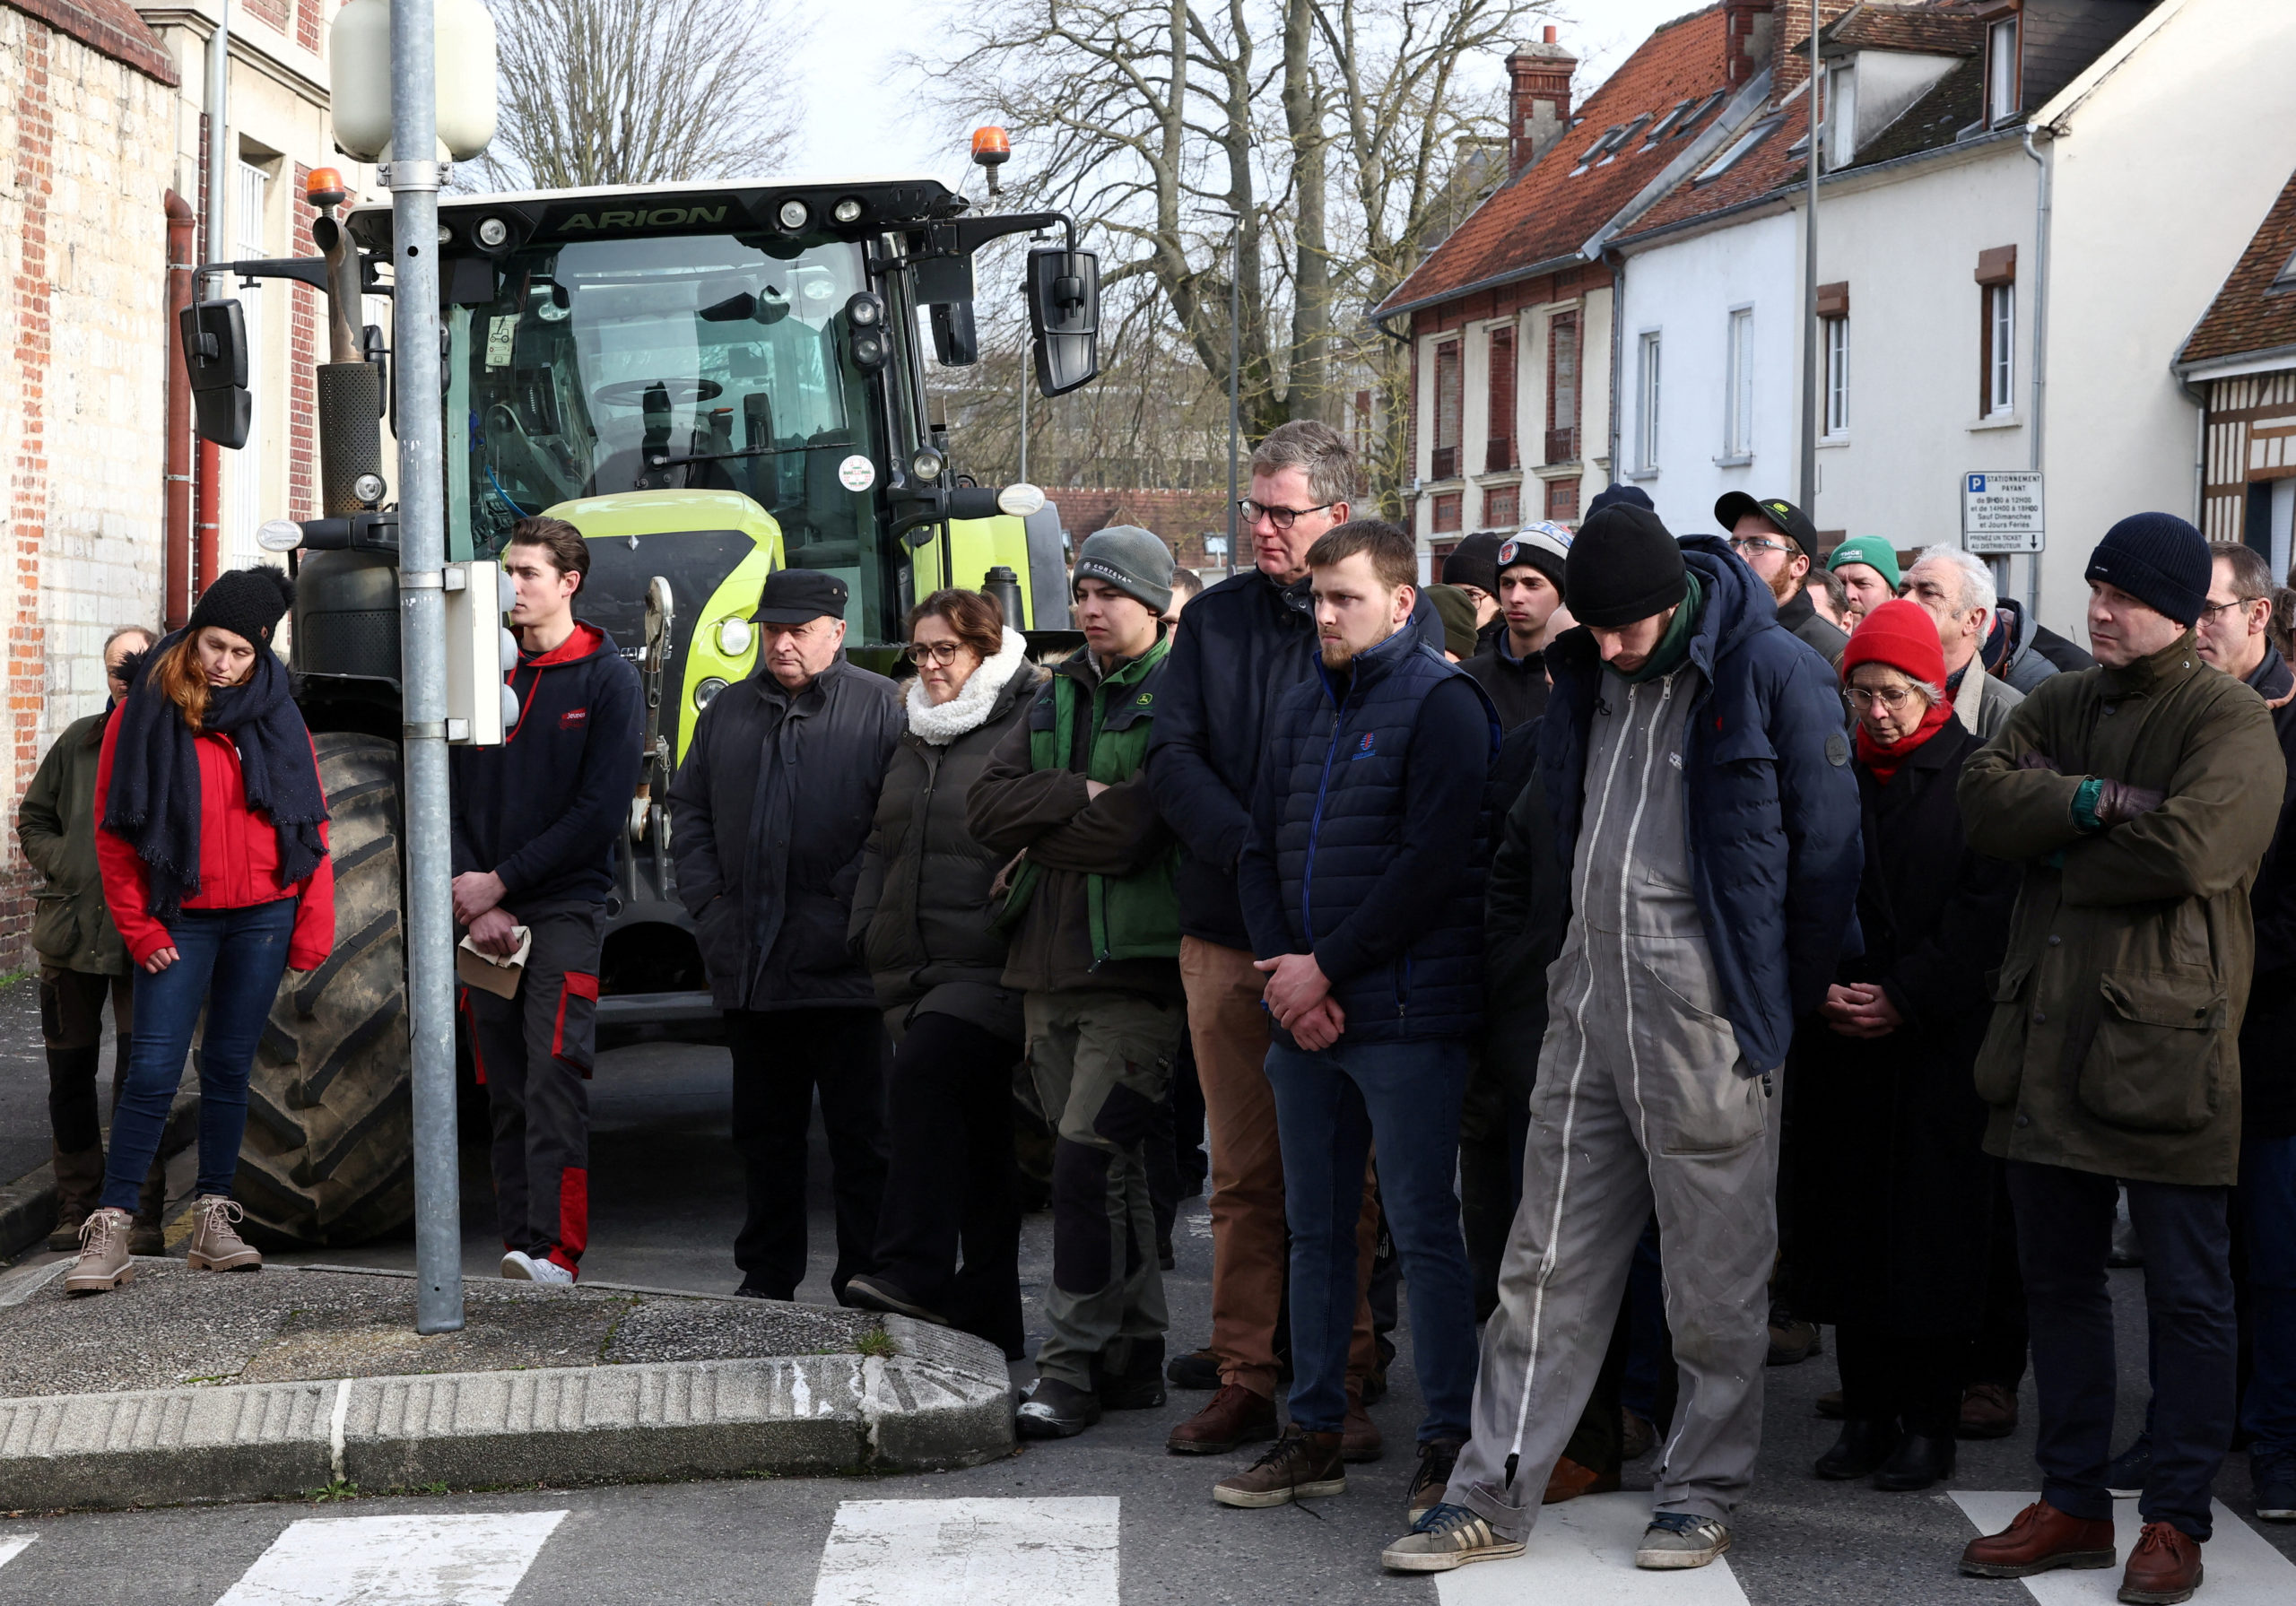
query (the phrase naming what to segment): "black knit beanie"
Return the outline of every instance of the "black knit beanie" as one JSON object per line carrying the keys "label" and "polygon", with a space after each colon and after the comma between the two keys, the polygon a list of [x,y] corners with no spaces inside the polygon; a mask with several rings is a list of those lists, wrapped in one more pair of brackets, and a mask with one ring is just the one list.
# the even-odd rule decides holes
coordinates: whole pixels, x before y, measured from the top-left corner
{"label": "black knit beanie", "polygon": [[1441,584],[1472,586],[1494,597],[1498,593],[1497,552],[1506,537],[1493,532],[1481,532],[1466,536],[1445,559],[1439,578]]}
{"label": "black knit beanie", "polygon": [[2187,521],[2165,512],[2145,512],[2126,517],[2112,526],[2093,551],[2083,577],[2112,586],[2139,599],[2162,615],[2187,627],[2194,626],[2206,603],[2206,595],[2213,579],[2213,560],[2205,538]]}
{"label": "black knit beanie", "polygon": [[1570,549],[1565,588],[1572,615],[1584,625],[1617,629],[1663,612],[1681,603],[1687,594],[1686,568],[1679,543],[1654,512],[1631,505],[1614,504],[1586,520]]}
{"label": "black knit beanie", "polygon": [[270,643],[275,624],[291,604],[295,583],[277,567],[261,565],[222,573],[202,594],[185,629],[193,634],[208,626],[227,629],[257,647]]}

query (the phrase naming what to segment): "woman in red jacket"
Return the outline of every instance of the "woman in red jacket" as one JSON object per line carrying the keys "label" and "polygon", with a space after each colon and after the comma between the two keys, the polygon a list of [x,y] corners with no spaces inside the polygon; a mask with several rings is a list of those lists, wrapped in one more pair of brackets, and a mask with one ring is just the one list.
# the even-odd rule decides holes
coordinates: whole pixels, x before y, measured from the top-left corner
{"label": "woman in red jacket", "polygon": [[135,1045],[116,1106],[101,1204],[82,1228],[82,1251],[65,1281],[70,1294],[103,1292],[133,1275],[126,1239],[141,1178],[154,1158],[202,1007],[208,1011],[200,1061],[199,1169],[187,1261],[194,1270],[259,1270],[262,1257],[232,1228],[243,1212],[230,1196],[245,1123],[249,1067],[284,968],[315,969],[332,949],[335,915],[325,802],[312,743],[270,639],[292,595],[292,583],[275,568],[226,572],[204,593],[186,628],[126,664],[131,691],[105,731],[96,786],[101,826],[96,838],[107,903],[132,958],[141,968]]}

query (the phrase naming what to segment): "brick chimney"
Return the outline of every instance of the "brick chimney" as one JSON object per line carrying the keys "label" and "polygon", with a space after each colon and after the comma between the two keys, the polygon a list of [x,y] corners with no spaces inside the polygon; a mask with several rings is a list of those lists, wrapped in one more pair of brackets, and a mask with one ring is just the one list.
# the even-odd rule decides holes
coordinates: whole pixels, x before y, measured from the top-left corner
{"label": "brick chimney", "polygon": [[1542,42],[1520,46],[1506,61],[1511,85],[1511,112],[1509,178],[1520,173],[1554,143],[1565,131],[1570,121],[1571,80],[1578,60],[1557,42],[1557,29],[1546,25]]}
{"label": "brick chimney", "polygon": [[1831,25],[1851,8],[1857,0],[1775,0],[1775,24],[1770,43],[1772,74],[1771,94],[1773,100],[1781,100],[1810,77],[1808,42],[1813,7],[1821,28]]}
{"label": "brick chimney", "polygon": [[1735,91],[1754,77],[1770,60],[1775,23],[1773,10],[1775,0],[1726,0],[1726,77],[1728,86]]}

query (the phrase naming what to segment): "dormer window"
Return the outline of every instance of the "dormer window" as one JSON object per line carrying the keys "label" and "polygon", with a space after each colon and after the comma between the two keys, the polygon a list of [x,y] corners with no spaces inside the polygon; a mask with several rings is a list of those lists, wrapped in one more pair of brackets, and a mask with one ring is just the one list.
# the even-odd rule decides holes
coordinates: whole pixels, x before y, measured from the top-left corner
{"label": "dormer window", "polygon": [[2014,116],[2021,109],[2019,17],[2013,13],[1989,24],[1987,36],[1986,78],[1987,120],[1996,125]]}
{"label": "dormer window", "polygon": [[2274,291],[2296,290],[2296,255],[2292,255],[2274,280],[2269,288]]}

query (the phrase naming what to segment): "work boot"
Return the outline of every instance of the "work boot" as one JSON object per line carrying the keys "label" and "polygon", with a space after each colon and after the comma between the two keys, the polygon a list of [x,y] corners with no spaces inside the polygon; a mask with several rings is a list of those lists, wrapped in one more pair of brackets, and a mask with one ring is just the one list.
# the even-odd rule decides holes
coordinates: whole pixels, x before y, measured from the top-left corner
{"label": "work boot", "polygon": [[140,1188],[138,1205],[129,1231],[128,1245],[132,1255],[160,1257],[166,1255],[164,1234],[165,1180],[162,1165],[156,1159]]}
{"label": "work boot", "polygon": [[1171,1385],[1181,1389],[1195,1391],[1220,1389],[1223,1386],[1218,1356],[1207,1347],[1173,1358],[1167,1367],[1167,1378]]}
{"label": "work boot", "polygon": [[2127,1562],[2117,1599],[2132,1606],[2171,1606],[2192,1598],[2204,1578],[2200,1543],[2166,1522],[2146,1523]]}
{"label": "work boot", "polygon": [[1056,1377],[1040,1376],[1016,1411],[1016,1431],[1022,1438],[1051,1439],[1074,1437],[1099,1421],[1103,1409],[1097,1394],[1077,1388]]}
{"label": "work boot", "polygon": [[1434,1439],[1419,1445],[1420,1462],[1406,1496],[1407,1520],[1415,1526],[1432,1508],[1445,1502],[1448,1483],[1463,1445],[1461,1440]]}
{"label": "work boot", "polygon": [[1159,1409],[1167,1402],[1163,1374],[1165,1345],[1161,1336],[1150,1338],[1121,1338],[1112,1341],[1096,1359],[1097,1390],[1101,1406],[1109,1411]]}
{"label": "work boot", "polygon": [[1602,1473],[1564,1456],[1559,1458],[1548,1479],[1542,1498],[1542,1505],[1561,1504],[1584,1495],[1613,1492],[1622,1487],[1619,1472]]}
{"label": "work boot", "polygon": [[1700,1567],[1710,1563],[1730,1548],[1731,1537],[1726,1526],[1716,1519],[1682,1512],[1659,1512],[1653,1516],[1635,1555],[1636,1567],[1650,1570],[1677,1570]]}
{"label": "work boot", "polygon": [[194,1225],[187,1256],[190,1269],[222,1272],[259,1271],[262,1266],[262,1254],[240,1237],[233,1225],[244,1216],[243,1208],[226,1195],[203,1194],[193,1204]]}
{"label": "work boot", "polygon": [[1263,1441],[1274,1437],[1279,1428],[1274,1402],[1257,1394],[1239,1384],[1223,1385],[1199,1412],[1175,1427],[1167,1439],[1168,1452],[1183,1454],[1212,1454],[1231,1453],[1247,1442]]}
{"label": "work boot", "polygon": [[80,1234],[81,1251],[64,1280],[66,1295],[85,1295],[107,1291],[133,1279],[134,1270],[126,1242],[130,1213],[116,1208],[97,1208],[85,1218]]}
{"label": "work boot", "polygon": [[1382,1553],[1381,1563],[1390,1570],[1412,1572],[1447,1571],[1474,1561],[1502,1558],[1523,1554],[1525,1542],[1500,1537],[1481,1515],[1464,1506],[1444,1503],[1430,1509],[1405,1537],[1389,1545]]}
{"label": "work boot", "polygon": [[953,1324],[947,1316],[919,1302],[891,1280],[876,1273],[861,1273],[849,1278],[846,1286],[844,1302],[848,1307],[908,1316],[931,1324],[946,1327]]}
{"label": "work boot", "polygon": [[1379,1428],[1369,1416],[1360,1392],[1352,1386],[1348,1390],[1348,1402],[1343,1426],[1343,1459],[1351,1463],[1370,1463],[1379,1459],[1383,1452],[1383,1438]]}
{"label": "work boot", "polygon": [[2019,1579],[2057,1568],[2109,1568],[2116,1559],[2113,1524],[2109,1520],[2087,1520],[2073,1517],[2041,1499],[2024,1507],[2004,1532],[1969,1541],[1960,1563],[1960,1570],[1969,1576]]}
{"label": "work boot", "polygon": [[1956,1427],[1957,1437],[1978,1440],[2004,1437],[2013,1434],[2019,1423],[2019,1404],[2014,1390],[1997,1383],[1974,1383],[1965,1389]]}
{"label": "work boot", "polygon": [[1772,1303],[1769,1324],[1770,1344],[1765,1364],[1774,1367],[1797,1364],[1823,1352],[1821,1333],[1817,1325],[1795,1316],[1784,1304]]}
{"label": "work boot", "polygon": [[57,1201],[57,1222],[48,1239],[48,1248],[57,1252],[72,1252],[81,1245],[81,1227],[100,1202],[105,1174],[105,1153],[100,1145],[76,1151],[51,1150]]}
{"label": "work boot", "polygon": [[1899,1445],[1900,1432],[1895,1420],[1882,1421],[1866,1419],[1846,1419],[1837,1441],[1814,1464],[1813,1474],[1824,1480],[1855,1480],[1871,1476],[1885,1464]]}
{"label": "work boot", "polygon": [[1335,1432],[1306,1433],[1296,1425],[1287,1425],[1279,1439],[1251,1468],[1216,1483],[1212,1493],[1215,1502],[1236,1508],[1264,1508],[1289,1503],[1297,1498],[1343,1495],[1347,1488],[1342,1453],[1342,1434]]}
{"label": "work boot", "polygon": [[1905,1436],[1887,1460],[1874,1474],[1873,1487],[1888,1492],[1910,1492],[1926,1489],[1953,1473],[1958,1442],[1951,1437],[1935,1437],[1916,1432]]}

